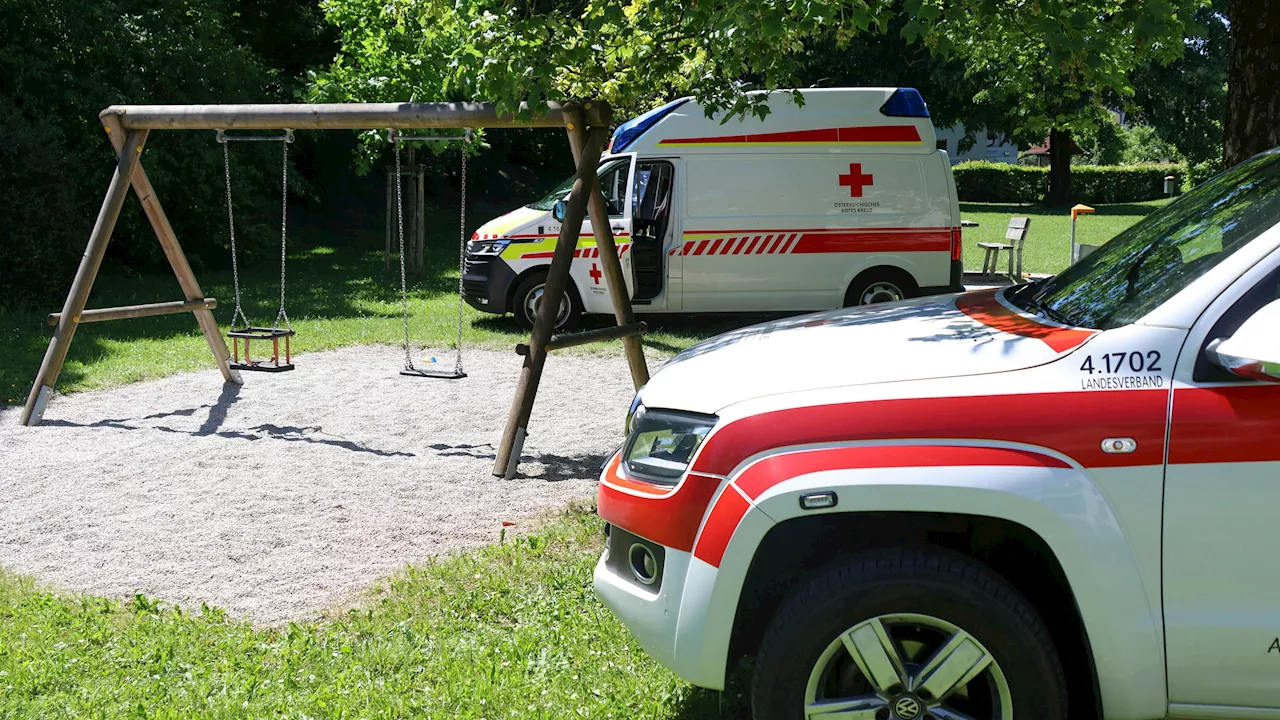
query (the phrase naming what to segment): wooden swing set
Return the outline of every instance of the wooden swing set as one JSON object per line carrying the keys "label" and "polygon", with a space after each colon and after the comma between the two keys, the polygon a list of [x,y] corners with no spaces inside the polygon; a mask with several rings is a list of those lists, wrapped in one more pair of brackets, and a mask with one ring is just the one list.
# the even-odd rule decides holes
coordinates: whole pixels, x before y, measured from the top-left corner
{"label": "wooden swing set", "polygon": [[[618,326],[552,339],[557,303],[540,303],[529,343],[517,346],[524,359],[492,474],[510,479],[515,476],[546,357],[550,349],[621,337],[633,382],[637,389],[649,379],[640,339],[645,326],[636,323],[597,175],[598,162],[607,140],[612,113],[605,101],[572,101],[563,103],[548,102],[540,114],[523,105],[519,115],[499,114],[493,105],[485,103],[279,104],[223,105],[165,105],[111,106],[98,115],[119,158],[86,248],[61,312],[49,315],[56,327],[21,415],[23,425],[40,424],[79,323],[191,312],[197,320],[225,382],[241,384],[239,352],[234,360],[212,314],[217,302],[203,293],[140,161],[147,138],[152,130],[215,130],[222,141],[226,130],[279,130],[289,139],[296,130],[405,130],[455,128],[565,128],[576,165],[576,179],[566,202],[563,219],[546,284],[546,297],[557,298],[568,288],[570,266],[584,219],[589,215]],[[185,295],[182,301],[86,310],[87,300],[130,185],[134,190]],[[244,339],[246,363],[251,339],[272,339],[274,351],[271,363],[250,369],[289,369],[291,365],[289,339],[293,334],[283,308],[283,216],[281,309],[273,328],[237,327],[233,318],[232,342]],[[285,338],[285,363],[280,363],[279,338]],[[287,183],[287,140],[284,163]]]}

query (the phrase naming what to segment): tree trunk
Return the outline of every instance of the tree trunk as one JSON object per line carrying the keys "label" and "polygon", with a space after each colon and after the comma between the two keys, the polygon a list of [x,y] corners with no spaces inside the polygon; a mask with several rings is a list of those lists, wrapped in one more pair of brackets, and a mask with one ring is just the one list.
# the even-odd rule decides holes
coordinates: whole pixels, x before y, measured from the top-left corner
{"label": "tree trunk", "polygon": [[1231,46],[1228,70],[1228,90],[1223,149],[1224,167],[1231,167],[1259,152],[1280,145],[1280,93],[1276,89],[1280,79],[1280,43],[1276,39],[1280,31],[1280,3],[1273,0],[1228,0],[1228,13],[1231,29]]}
{"label": "tree trunk", "polygon": [[1046,203],[1051,206],[1058,207],[1064,207],[1071,204],[1072,196],[1071,160],[1073,144],[1069,130],[1053,130],[1050,134],[1050,160],[1049,189]]}

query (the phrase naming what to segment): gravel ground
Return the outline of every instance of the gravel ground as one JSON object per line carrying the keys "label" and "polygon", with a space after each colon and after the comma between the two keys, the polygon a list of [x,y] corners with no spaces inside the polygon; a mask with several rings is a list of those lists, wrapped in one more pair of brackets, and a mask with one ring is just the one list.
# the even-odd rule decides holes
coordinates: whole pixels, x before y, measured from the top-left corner
{"label": "gravel ground", "polygon": [[530,426],[521,478],[507,484],[489,474],[521,362],[513,353],[467,352],[467,379],[452,381],[401,377],[399,348],[363,347],[303,355],[289,374],[247,373],[244,387],[224,385],[214,369],[103,391],[54,397],[40,428],[18,427],[19,408],[0,408],[0,566],[58,587],[113,597],[129,597],[138,592],[190,608],[205,602],[264,625],[313,616],[352,603],[379,580],[428,557],[497,541],[504,521],[515,521],[517,532],[538,515],[593,496],[598,467],[621,440],[623,416],[633,393],[621,356],[555,356],[548,362]]}

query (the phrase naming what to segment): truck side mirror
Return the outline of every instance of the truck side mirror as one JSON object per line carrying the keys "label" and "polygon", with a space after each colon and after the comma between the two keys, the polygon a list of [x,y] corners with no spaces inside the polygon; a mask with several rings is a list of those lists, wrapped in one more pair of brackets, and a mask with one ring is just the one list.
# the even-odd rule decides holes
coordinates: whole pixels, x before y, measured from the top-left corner
{"label": "truck side mirror", "polygon": [[1236,333],[1228,338],[1216,340],[1209,344],[1205,350],[1211,362],[1233,374],[1248,379],[1276,383],[1280,383],[1280,299],[1266,305],[1244,322]]}
{"label": "truck side mirror", "polygon": [[559,200],[554,203],[552,211],[552,216],[556,221],[563,222],[567,212],[567,204],[565,200]]}

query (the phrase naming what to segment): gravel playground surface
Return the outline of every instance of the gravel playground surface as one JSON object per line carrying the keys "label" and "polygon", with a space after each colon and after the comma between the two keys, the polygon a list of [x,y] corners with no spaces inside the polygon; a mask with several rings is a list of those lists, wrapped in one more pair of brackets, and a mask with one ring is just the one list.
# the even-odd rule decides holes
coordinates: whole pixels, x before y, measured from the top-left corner
{"label": "gravel playground surface", "polygon": [[[0,408],[0,566],[59,588],[120,598],[139,592],[192,610],[207,602],[263,625],[313,617],[328,609],[355,603],[382,578],[434,556],[498,541],[504,520],[518,523],[507,532],[524,530],[541,514],[593,497],[599,466],[621,441],[624,416],[633,392],[622,356],[558,355],[549,359],[530,425],[520,478],[508,484],[490,473],[522,359],[512,354],[470,350],[465,356],[468,378],[450,381],[399,376],[403,351],[389,347],[363,347],[301,355],[294,373],[245,373],[245,386],[224,385],[215,370],[53,399],[39,428],[18,427],[19,407]],[[438,359],[451,368],[451,351]]]}

